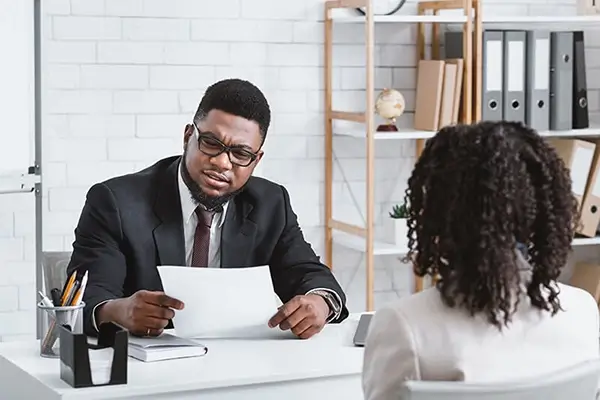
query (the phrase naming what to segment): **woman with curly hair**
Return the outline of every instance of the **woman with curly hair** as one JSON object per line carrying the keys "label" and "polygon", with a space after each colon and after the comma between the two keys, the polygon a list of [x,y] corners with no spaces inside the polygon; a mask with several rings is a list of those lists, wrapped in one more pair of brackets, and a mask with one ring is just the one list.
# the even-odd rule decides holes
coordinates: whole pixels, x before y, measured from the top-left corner
{"label": "woman with curly hair", "polygon": [[445,127],[429,140],[409,179],[406,199],[409,206],[409,259],[413,262],[415,275],[436,277],[435,287],[401,299],[379,310],[372,319],[365,348],[363,376],[363,389],[367,400],[395,400],[404,380],[433,380],[481,382],[503,381],[530,377],[599,357],[599,322],[598,305],[588,292],[556,282],[567,260],[578,219],[577,203],[572,193],[569,172],[555,151],[534,131],[518,123],[500,122],[482,122],[477,124]]}

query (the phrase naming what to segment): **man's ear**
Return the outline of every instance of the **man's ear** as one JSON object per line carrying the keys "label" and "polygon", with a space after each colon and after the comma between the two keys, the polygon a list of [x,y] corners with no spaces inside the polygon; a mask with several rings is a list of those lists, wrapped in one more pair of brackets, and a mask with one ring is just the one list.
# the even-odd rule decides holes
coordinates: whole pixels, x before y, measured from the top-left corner
{"label": "man's ear", "polygon": [[190,124],[186,124],[185,129],[184,127],[183,149],[185,150],[190,139],[193,134],[193,126]]}
{"label": "man's ear", "polygon": [[255,164],[255,166],[257,166],[261,160],[264,154],[264,152],[265,151],[261,150],[257,153],[257,157],[254,162]]}

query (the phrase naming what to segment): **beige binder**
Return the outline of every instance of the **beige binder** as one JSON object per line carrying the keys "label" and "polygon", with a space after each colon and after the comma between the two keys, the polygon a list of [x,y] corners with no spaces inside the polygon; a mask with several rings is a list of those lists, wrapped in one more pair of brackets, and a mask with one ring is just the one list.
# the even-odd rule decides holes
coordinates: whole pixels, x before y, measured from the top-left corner
{"label": "beige binder", "polygon": [[591,294],[598,304],[600,300],[600,265],[580,262],[576,264],[574,268],[573,273],[569,281],[570,285],[584,290]]}
{"label": "beige binder", "polygon": [[454,64],[446,63],[444,67],[444,77],[442,91],[442,96],[440,109],[439,126],[440,129],[445,126],[452,125],[452,120],[454,108],[454,100],[456,88],[456,74],[457,66]]}
{"label": "beige binder", "polygon": [[596,146],[592,163],[583,198],[581,210],[581,223],[577,231],[580,234],[589,237],[595,237],[600,221],[600,146],[598,146],[596,142],[590,141],[596,145]]}
{"label": "beige binder", "polygon": [[460,111],[462,95],[462,90],[464,71],[464,63],[463,59],[447,59],[446,62],[448,64],[452,64],[456,65],[456,76],[453,105],[452,118],[451,123],[456,124],[458,123]]}
{"label": "beige binder", "polygon": [[566,165],[570,172],[572,183],[572,190],[574,195],[577,199],[580,209],[583,202],[583,199],[595,152],[596,144],[587,141],[576,139],[552,139],[548,141],[555,149]]}
{"label": "beige binder", "polygon": [[414,128],[418,130],[437,131],[439,128],[439,121],[443,87],[445,62],[440,60],[420,60],[418,64],[414,124]]}

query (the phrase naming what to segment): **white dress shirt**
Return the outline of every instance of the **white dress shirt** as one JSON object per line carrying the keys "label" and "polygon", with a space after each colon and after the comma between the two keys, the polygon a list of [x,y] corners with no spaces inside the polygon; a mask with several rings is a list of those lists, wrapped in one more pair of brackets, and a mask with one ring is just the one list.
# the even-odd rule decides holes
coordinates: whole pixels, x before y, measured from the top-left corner
{"label": "white dress shirt", "polygon": [[[198,219],[195,211],[197,206],[182,178],[181,173],[181,167],[178,168],[178,185],[182,214],[186,266],[190,267],[191,265],[196,227],[198,222]],[[208,262],[208,267],[213,268],[220,268],[221,264],[221,234],[223,225],[225,221],[225,217],[229,203],[228,202],[223,205],[223,212],[215,213],[212,220],[210,231]],[[341,315],[342,304],[340,296],[334,291],[327,288],[317,288],[309,291],[305,294],[321,291],[331,293],[340,306],[338,312],[329,314],[328,322],[337,318]],[[92,314],[93,324],[94,328],[98,330],[96,322],[96,309],[110,300],[97,304]]]}

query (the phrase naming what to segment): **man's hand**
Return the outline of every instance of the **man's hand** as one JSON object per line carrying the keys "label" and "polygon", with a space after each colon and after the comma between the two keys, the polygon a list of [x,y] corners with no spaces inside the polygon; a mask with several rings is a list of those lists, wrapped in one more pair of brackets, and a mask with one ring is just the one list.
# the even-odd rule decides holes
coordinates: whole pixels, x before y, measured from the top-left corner
{"label": "man's hand", "polygon": [[303,339],[308,339],[322,330],[326,323],[330,310],[328,305],[324,299],[320,296],[315,294],[298,295],[282,306],[274,316],[270,319],[269,324],[271,328],[279,326],[281,330],[291,330],[295,335]]}
{"label": "man's hand", "polygon": [[131,296],[126,298],[114,300],[103,305],[99,313],[101,322],[111,321],[120,325],[126,329],[131,333],[138,336],[159,336],[170,320],[174,317],[174,313],[173,309],[178,310],[183,309],[184,305],[181,301],[168,296],[162,292],[153,292],[144,290],[140,290]]}

